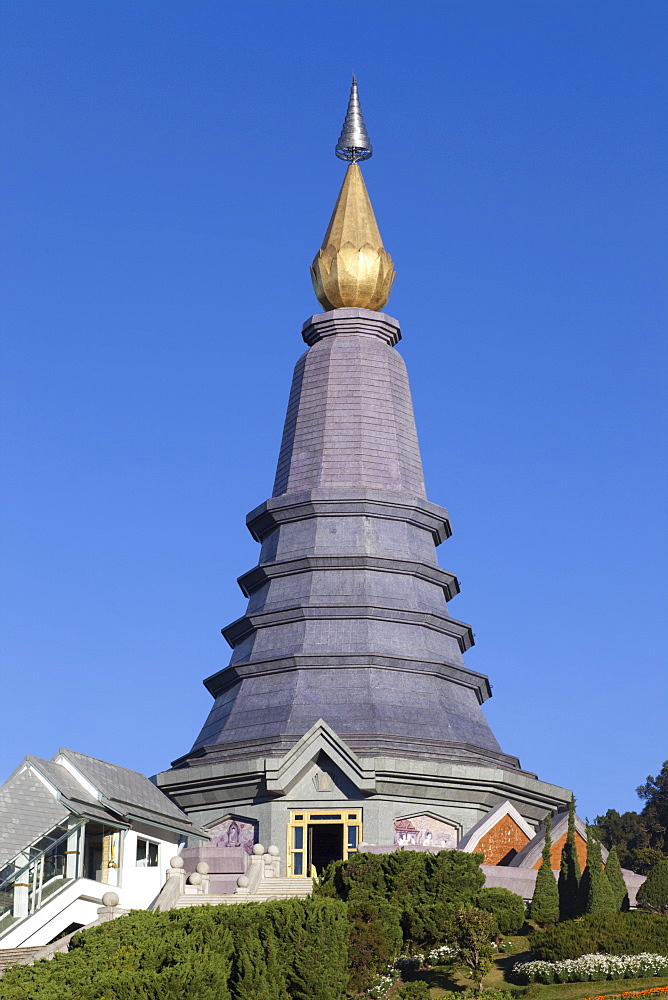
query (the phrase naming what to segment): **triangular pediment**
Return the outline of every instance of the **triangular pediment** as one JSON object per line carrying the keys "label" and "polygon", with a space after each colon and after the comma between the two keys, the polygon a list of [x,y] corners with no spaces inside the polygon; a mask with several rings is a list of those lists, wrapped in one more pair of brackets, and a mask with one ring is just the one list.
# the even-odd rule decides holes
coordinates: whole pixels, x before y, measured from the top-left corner
{"label": "triangular pediment", "polygon": [[507,799],[493,808],[463,837],[458,846],[459,850],[471,853],[476,852],[481,844],[503,820],[510,820],[518,829],[518,833],[526,838],[525,843],[529,843],[535,837],[535,831]]}
{"label": "triangular pediment", "polygon": [[265,772],[267,788],[270,793],[281,795],[286,793],[317,761],[322,754],[364,795],[373,794],[376,790],[375,770],[364,767],[358,757],[324,720],[320,719],[304,735],[282,759],[266,758],[265,763]]}

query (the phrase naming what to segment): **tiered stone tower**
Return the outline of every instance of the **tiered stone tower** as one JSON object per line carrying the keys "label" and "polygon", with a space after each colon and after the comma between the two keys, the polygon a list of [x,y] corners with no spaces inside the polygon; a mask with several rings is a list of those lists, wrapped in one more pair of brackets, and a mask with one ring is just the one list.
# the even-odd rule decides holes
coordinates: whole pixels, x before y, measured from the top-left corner
{"label": "tiered stone tower", "polygon": [[[405,831],[421,829],[424,841],[454,846],[494,807],[509,801],[525,829],[515,848],[520,849],[546,811],[565,808],[570,794],[520,769],[519,760],[502,752],[480,707],[491,694],[487,678],[466,668],[462,655],[474,642],[469,626],[449,616],[447,602],[460,591],[456,577],[438,565],[435,547],[451,535],[447,510],[427,501],[406,368],[396,346],[401,337],[398,322],[383,312],[394,277],[393,263],[384,249],[358,163],[371,153],[354,82],[349,111],[336,154],[351,161],[325,239],[312,268],[313,286],[326,311],[307,320],[301,333],[308,348],[296,364],[272,497],[248,515],[247,526],[261,546],[259,564],[238,580],[249,599],[246,614],[222,631],[234,651],[229,666],[204,681],[216,701],[192,749],[159,778],[159,784],[199,823],[217,830],[244,826],[264,841],[286,846],[296,875],[308,864],[355,850],[360,839],[381,846],[420,836]],[[299,860],[300,823],[310,852]],[[328,841],[319,823],[331,825]]]}

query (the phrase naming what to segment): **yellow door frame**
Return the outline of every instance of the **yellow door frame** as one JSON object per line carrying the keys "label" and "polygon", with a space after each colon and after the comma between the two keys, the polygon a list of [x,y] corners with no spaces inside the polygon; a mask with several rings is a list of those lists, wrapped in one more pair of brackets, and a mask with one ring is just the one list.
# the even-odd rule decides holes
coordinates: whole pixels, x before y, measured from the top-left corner
{"label": "yellow door frame", "polygon": [[343,859],[347,860],[351,855],[357,852],[358,846],[362,839],[362,809],[348,809],[330,810],[321,808],[309,810],[290,810],[287,831],[287,876],[298,877],[310,874],[307,869],[310,862],[308,855],[308,826],[313,825],[344,825],[343,845]]}

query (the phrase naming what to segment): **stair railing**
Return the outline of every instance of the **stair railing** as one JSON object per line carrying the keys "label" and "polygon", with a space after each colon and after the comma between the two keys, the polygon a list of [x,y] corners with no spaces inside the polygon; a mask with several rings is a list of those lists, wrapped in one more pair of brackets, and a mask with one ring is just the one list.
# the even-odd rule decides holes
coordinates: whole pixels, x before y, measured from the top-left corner
{"label": "stair railing", "polygon": [[71,875],[67,873],[68,851],[60,853],[58,849],[68,842],[76,844],[77,850],[73,853],[78,855],[86,820],[67,830],[40,850],[31,845],[23,849],[0,870],[0,938],[19,921],[33,914],[60,888],[74,881],[78,874],[78,866],[74,866]]}

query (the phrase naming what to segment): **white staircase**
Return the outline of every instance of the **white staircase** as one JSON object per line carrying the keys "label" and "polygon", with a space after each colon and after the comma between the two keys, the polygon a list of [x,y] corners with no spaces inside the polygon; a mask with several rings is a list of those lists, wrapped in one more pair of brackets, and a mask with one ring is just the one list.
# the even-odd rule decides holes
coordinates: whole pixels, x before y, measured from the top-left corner
{"label": "white staircase", "polygon": [[34,959],[36,953],[42,950],[41,947],[26,947],[24,948],[0,949],[0,977],[6,969],[16,965],[31,964]]}
{"label": "white staircase", "polygon": [[183,908],[204,905],[229,905],[250,902],[259,902],[279,899],[294,898],[304,898],[312,894],[313,880],[309,877],[276,877],[263,879],[255,891],[244,893],[238,892],[231,895],[220,895],[205,893],[180,895],[174,903],[173,908]]}

